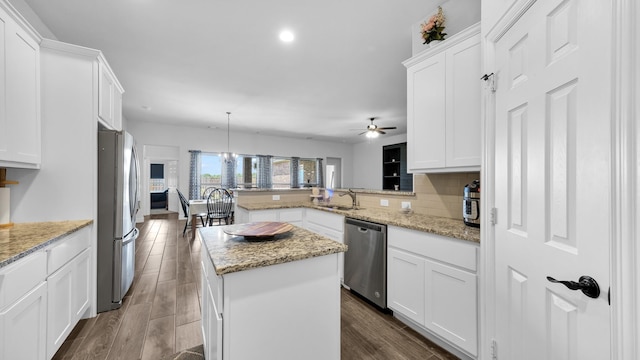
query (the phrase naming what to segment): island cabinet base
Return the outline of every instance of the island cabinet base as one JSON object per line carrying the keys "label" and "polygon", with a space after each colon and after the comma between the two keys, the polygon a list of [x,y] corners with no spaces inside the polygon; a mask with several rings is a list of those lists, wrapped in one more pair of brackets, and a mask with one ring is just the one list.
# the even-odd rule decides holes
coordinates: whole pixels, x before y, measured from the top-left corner
{"label": "island cabinet base", "polygon": [[268,359],[291,360],[331,360],[340,358],[340,283],[338,271],[338,254],[332,254],[279,264],[245,270],[217,276],[207,251],[202,251],[203,311],[202,325],[206,359],[243,360]]}

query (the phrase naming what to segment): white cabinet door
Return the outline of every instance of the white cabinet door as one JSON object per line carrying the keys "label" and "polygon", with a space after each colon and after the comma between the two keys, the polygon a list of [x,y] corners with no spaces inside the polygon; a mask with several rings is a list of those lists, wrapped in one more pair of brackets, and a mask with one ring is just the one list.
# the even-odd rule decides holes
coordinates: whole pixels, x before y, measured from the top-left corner
{"label": "white cabinet door", "polygon": [[100,64],[99,73],[99,92],[98,117],[113,128],[114,112],[114,101],[115,85],[113,79],[103,64]]}
{"label": "white cabinet door", "polygon": [[481,69],[480,35],[477,35],[458,44],[447,51],[446,62],[446,119],[446,167],[481,166],[481,97],[482,91],[479,76]]}
{"label": "white cabinet door", "polygon": [[123,95],[116,86],[114,90],[113,105],[113,125],[114,129],[119,131],[123,129],[122,122],[122,99]]}
{"label": "white cabinet door", "polygon": [[481,62],[479,25],[474,25],[446,41],[441,45],[439,53],[426,52],[406,61],[407,71],[407,149],[408,171],[422,173],[456,171],[479,171],[481,162],[481,136],[480,132],[481,108],[481,85],[480,76]]}
{"label": "white cabinet door", "polygon": [[85,312],[89,307],[91,298],[90,294],[91,282],[92,278],[90,276],[91,272],[90,249],[85,249],[74,261],[73,305],[73,309],[76,322],[81,319]]}
{"label": "white cabinet door", "polygon": [[64,341],[75,325],[75,312],[73,308],[74,291],[73,280],[74,262],[69,262],[53,274],[47,278],[48,287],[47,324],[47,357],[52,357]]}
{"label": "white cabinet door", "polygon": [[41,160],[40,88],[40,50],[37,41],[19,26],[7,13],[0,9],[0,165],[16,167],[33,168],[39,167]]}
{"label": "white cabinet door", "polygon": [[425,286],[425,327],[447,340],[472,354],[477,356],[477,316],[476,297],[477,283],[476,274],[437,262],[425,260]]}
{"label": "white cabinet door", "polygon": [[421,258],[400,250],[393,248],[388,248],[387,258],[388,256],[388,280],[387,299],[388,307],[421,325],[424,325],[425,317],[424,311],[425,297],[425,260]]}
{"label": "white cabinet door", "polygon": [[258,211],[251,211],[249,216],[250,218],[250,222],[271,221],[278,221],[278,211],[276,210],[260,210]]}
{"label": "white cabinet door", "polygon": [[[49,357],[53,356],[65,340],[89,306],[90,298],[90,248],[85,250],[61,267],[47,278],[48,288],[47,325],[47,353]],[[67,240],[70,244],[72,241]]]}
{"label": "white cabinet door", "polygon": [[407,98],[407,134],[408,138],[407,157],[408,170],[412,172],[419,169],[438,168],[445,167],[445,140],[444,135],[446,130],[445,93],[445,63],[446,57],[445,53],[439,53],[409,68],[407,78],[408,93]]}
{"label": "white cabinet door", "polygon": [[[205,359],[222,360],[222,330],[223,332],[222,323],[222,319],[216,307],[215,297],[209,285],[206,288],[206,292],[205,296],[207,297],[206,306],[207,306],[206,315],[203,312],[203,320],[208,325],[206,326],[207,332],[203,333],[205,352]],[[203,311],[205,305],[203,302]]]}
{"label": "white cabinet door", "polygon": [[279,221],[289,223],[298,226],[302,226],[303,220],[303,208],[291,208],[289,209],[280,209],[278,216]]}
{"label": "white cabinet door", "polygon": [[46,330],[47,290],[47,283],[43,282],[28,293],[14,304],[0,312],[0,359],[44,359],[46,356]]}

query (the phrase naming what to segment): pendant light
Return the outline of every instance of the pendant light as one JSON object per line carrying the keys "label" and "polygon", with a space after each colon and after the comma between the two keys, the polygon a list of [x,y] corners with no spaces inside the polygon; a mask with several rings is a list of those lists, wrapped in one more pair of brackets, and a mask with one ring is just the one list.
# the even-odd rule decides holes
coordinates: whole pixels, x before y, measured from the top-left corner
{"label": "pendant light", "polygon": [[236,154],[230,152],[230,116],[231,112],[226,112],[228,118],[227,135],[227,151],[228,152],[224,153],[225,162],[231,162],[232,158],[236,158]]}

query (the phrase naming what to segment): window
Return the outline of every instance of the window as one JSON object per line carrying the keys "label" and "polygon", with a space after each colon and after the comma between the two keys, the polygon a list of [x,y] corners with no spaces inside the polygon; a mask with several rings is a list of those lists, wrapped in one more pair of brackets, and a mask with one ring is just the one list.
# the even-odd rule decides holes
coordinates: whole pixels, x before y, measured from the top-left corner
{"label": "window", "polygon": [[286,189],[291,188],[291,158],[274,157],[272,160],[272,188],[277,189]]}
{"label": "window", "polygon": [[253,188],[257,187],[257,158],[249,155],[239,155],[236,160],[236,183],[239,188]]}
{"label": "window", "polygon": [[220,153],[206,153],[195,150],[191,150],[190,186],[189,191],[190,199],[199,199],[208,187],[284,189],[315,186],[323,186],[319,176],[322,164],[321,159],[289,157],[276,157],[269,155],[238,155],[229,163],[225,162]]}
{"label": "window", "polygon": [[220,155],[216,153],[202,153],[201,156],[200,183],[200,188],[198,193],[202,195],[207,187],[221,187],[222,173],[222,160]]}
{"label": "window", "polygon": [[299,174],[298,177],[300,184],[300,186],[304,187],[315,186],[317,185],[317,161],[314,159],[300,159],[298,170]]}

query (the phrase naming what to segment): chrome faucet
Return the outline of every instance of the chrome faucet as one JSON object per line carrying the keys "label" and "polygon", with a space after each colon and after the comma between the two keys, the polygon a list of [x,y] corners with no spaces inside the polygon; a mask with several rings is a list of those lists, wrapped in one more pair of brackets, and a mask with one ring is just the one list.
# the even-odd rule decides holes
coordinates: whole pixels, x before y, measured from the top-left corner
{"label": "chrome faucet", "polygon": [[356,194],[352,189],[348,189],[348,192],[344,192],[339,195],[341,197],[345,195],[349,195],[351,197],[352,201],[352,207],[354,210],[357,206],[356,198]]}

